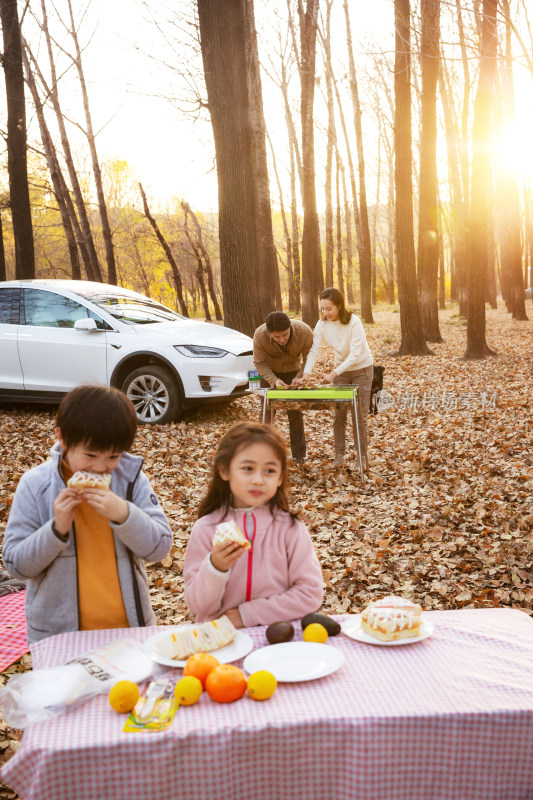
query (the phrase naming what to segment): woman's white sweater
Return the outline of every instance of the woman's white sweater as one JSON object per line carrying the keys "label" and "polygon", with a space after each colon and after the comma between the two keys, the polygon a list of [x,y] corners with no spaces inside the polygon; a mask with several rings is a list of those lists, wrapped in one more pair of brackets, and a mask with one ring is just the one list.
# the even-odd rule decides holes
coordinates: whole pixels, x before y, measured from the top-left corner
{"label": "woman's white sweater", "polygon": [[345,372],[364,368],[373,364],[373,358],[366,337],[363,326],[359,318],[352,314],[348,324],[344,324],[339,321],[319,320],[314,328],[313,343],[305,364],[304,373],[311,373],[314,367],[323,342],[332,347],[335,353],[335,359],[334,372],[339,375]]}

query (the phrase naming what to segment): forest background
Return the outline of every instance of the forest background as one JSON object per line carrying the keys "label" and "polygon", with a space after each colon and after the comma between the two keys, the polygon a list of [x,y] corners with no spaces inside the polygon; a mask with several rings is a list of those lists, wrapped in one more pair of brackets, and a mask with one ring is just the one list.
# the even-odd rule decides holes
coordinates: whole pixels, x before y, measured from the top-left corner
{"label": "forest background", "polygon": [[[258,0],[134,3],[124,21],[116,60],[109,48],[109,36],[118,19],[96,3],[1,0],[7,111],[0,121],[6,143],[1,199],[2,239],[0,277],[85,277],[124,285],[155,297],[184,314],[219,320],[250,334],[272,308],[285,308],[313,325],[318,316],[317,296],[324,286],[337,285],[368,324],[376,303],[399,304],[402,335],[399,353],[427,354],[426,342],[441,341],[437,311],[455,300],[467,322],[466,357],[479,358],[492,352],[485,339],[485,302],[495,307],[500,294],[514,319],[525,319],[525,290],[533,283],[532,160],[529,144],[533,87],[532,32],[526,0],[379,2],[369,10],[347,0],[280,0],[273,4]],[[115,155],[109,156],[109,144],[122,112],[131,114],[133,94],[139,127],[132,123],[123,149],[140,154],[139,141],[159,168],[146,174],[146,163],[129,164],[115,138]],[[109,84],[117,85],[130,58],[132,67],[123,87],[123,106],[109,109]],[[161,189],[163,172],[173,174],[183,172],[177,195]]]}

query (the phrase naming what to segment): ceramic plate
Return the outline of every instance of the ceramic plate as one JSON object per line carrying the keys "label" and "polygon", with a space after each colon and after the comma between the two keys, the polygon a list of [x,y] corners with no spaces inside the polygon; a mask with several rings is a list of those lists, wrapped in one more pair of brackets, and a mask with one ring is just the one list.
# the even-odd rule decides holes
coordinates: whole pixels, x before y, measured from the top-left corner
{"label": "ceramic plate", "polygon": [[344,655],[340,650],[324,644],[309,642],[288,642],[269,646],[256,650],[245,658],[243,665],[244,669],[250,674],[258,670],[269,670],[279,682],[298,682],[312,680],[326,676],[334,672],[343,664],[345,659]]}
{"label": "ceramic plate", "polygon": [[[235,638],[230,644],[216,650],[210,651],[212,655],[216,657],[220,663],[229,663],[244,657],[253,649],[253,642],[250,636],[242,631],[238,630]],[[177,660],[168,658],[160,653],[157,646],[160,641],[175,631],[186,628],[193,627],[192,625],[184,625],[175,627],[168,627],[150,638],[144,643],[142,648],[145,654],[149,656],[158,663],[166,666],[177,667],[181,667],[185,666],[186,660]]]}
{"label": "ceramic plate", "polygon": [[351,616],[351,617],[340,626],[343,633],[354,640],[372,645],[383,646],[399,646],[413,644],[421,641],[431,636],[434,630],[434,625],[430,622],[423,621],[421,625],[421,632],[419,636],[389,641],[381,641],[361,629],[361,614]]}

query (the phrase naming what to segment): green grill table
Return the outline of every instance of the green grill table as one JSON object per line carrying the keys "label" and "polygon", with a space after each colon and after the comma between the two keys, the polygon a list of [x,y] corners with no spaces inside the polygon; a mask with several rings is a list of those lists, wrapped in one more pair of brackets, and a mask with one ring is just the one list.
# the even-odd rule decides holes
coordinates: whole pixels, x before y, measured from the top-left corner
{"label": "green grill table", "polygon": [[263,422],[266,422],[268,412],[272,421],[272,411],[274,404],[287,410],[296,409],[304,411],[328,408],[335,408],[338,403],[349,403],[351,407],[351,415],[354,438],[358,455],[361,480],[364,484],[364,477],[359,426],[359,399],[358,388],[354,386],[335,386],[331,387],[308,389],[268,389],[259,391],[264,396],[263,411]]}

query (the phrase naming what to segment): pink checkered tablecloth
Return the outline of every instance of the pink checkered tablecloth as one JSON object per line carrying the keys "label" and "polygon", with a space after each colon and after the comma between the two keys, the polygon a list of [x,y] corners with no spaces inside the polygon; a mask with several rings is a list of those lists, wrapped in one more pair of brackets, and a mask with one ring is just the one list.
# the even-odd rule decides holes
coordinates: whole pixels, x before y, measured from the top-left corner
{"label": "pink checkered tablecloth", "polygon": [[[100,696],[50,722],[36,724],[25,729],[20,748],[3,769],[2,778],[26,800],[354,800],[525,800],[533,797],[533,621],[523,612],[507,609],[425,612],[425,619],[434,623],[434,634],[426,640],[399,647],[369,646],[339,634],[327,643],[343,651],[347,660],[337,672],[314,681],[280,685],[269,702],[256,702],[247,697],[236,703],[219,706],[204,694],[197,705],[179,709],[171,728],[167,732],[123,734],[124,719],[109,708],[106,697]],[[61,634],[31,647],[35,667],[51,666],[125,634],[124,630]],[[264,628],[248,629],[257,648],[266,645]],[[150,637],[156,629],[127,631],[141,640]]]}

